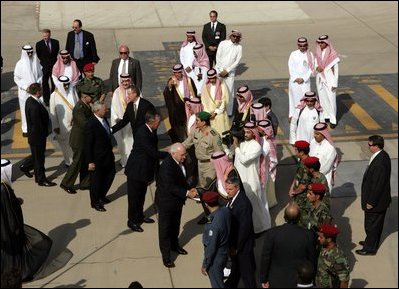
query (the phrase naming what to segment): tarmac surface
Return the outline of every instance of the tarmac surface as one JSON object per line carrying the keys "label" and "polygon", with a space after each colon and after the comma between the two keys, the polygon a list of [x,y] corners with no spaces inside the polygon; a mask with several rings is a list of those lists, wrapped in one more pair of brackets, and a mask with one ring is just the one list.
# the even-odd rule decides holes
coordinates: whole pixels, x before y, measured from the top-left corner
{"label": "tarmac surface", "polygon": [[[288,55],[296,46],[296,38],[306,35],[311,43],[321,34],[329,34],[341,58],[339,87],[337,99],[339,124],[332,134],[341,157],[341,161],[331,203],[333,217],[342,231],[337,241],[348,257],[351,269],[350,288],[398,287],[398,142],[397,137],[398,59],[398,2],[304,2],[300,1],[270,2],[204,2],[171,1],[125,2],[1,1],[1,53],[5,62],[1,79],[1,133],[2,157],[10,158],[14,164],[14,191],[24,199],[23,210],[25,222],[48,234],[54,240],[48,266],[41,279],[24,284],[24,287],[38,288],[125,287],[137,279],[146,287],[210,287],[209,279],[200,274],[203,252],[201,240],[203,227],[197,224],[202,212],[201,206],[194,201],[188,199],[183,210],[180,243],[190,253],[186,256],[175,256],[176,268],[168,269],[163,266],[158,246],[157,224],[143,224],[144,233],[133,232],[126,226],[127,218],[126,179],[117,160],[117,174],[108,195],[113,201],[106,206],[108,212],[100,213],[90,208],[88,191],[80,191],[75,195],[67,195],[60,187],[40,188],[18,170],[21,159],[30,152],[26,142],[21,136],[16,88],[13,82],[13,71],[24,43],[34,44],[41,39],[40,29],[49,27],[62,48],[73,19],[82,19],[84,29],[94,33],[101,62],[96,67],[96,75],[107,81],[112,59],[116,58],[119,44],[126,43],[142,65],[144,82],[143,94],[160,109],[164,120],[159,130],[162,150],[170,144],[166,132],[169,127],[163,103],[162,92],[172,66],[178,61],[178,49],[187,29],[194,28],[200,36],[203,24],[209,21],[208,12],[213,9],[219,11],[219,20],[227,25],[227,30],[238,29],[243,32],[243,56],[235,84],[248,83],[256,98],[266,96],[272,97],[273,109],[279,118],[281,129],[277,137],[279,162],[276,187],[279,204],[271,210],[273,224],[283,224],[283,209],[288,200],[287,192],[295,170],[293,151],[288,144],[287,97]],[[364,238],[363,213],[360,207],[360,185],[370,154],[367,148],[367,136],[380,133],[386,140],[386,150],[392,158],[392,203],[387,213],[381,246],[376,256],[359,256],[353,252],[360,247],[356,243]],[[59,151],[49,138],[46,162],[46,175],[59,184],[66,170]],[[146,198],[145,207],[147,215],[158,218],[153,207],[154,185],[150,185]],[[259,274],[259,259],[263,238],[261,234],[257,240],[255,249]]]}

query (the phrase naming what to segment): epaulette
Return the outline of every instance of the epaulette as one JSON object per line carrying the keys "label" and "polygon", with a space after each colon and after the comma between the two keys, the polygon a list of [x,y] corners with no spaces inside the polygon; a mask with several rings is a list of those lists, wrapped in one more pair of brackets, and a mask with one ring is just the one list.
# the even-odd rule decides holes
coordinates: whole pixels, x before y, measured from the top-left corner
{"label": "epaulette", "polygon": [[211,129],[210,132],[213,136],[216,136],[217,134],[217,132],[213,129]]}
{"label": "epaulette", "polygon": [[214,218],[213,216],[209,216],[208,218],[207,216],[207,224],[211,224]]}

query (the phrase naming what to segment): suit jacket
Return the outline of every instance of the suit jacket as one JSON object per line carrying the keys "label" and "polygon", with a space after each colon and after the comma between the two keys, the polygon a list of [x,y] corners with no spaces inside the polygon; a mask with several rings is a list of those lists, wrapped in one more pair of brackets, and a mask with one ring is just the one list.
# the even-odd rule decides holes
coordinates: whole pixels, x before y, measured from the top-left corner
{"label": "suit jacket", "polygon": [[47,67],[51,69],[56,62],[57,60],[57,56],[59,52],[60,49],[58,40],[50,38],[51,48],[51,54],[49,51],[46,45],[44,40],[38,41],[36,44],[36,51],[37,55],[40,60],[40,64],[42,65],[44,71]]}
{"label": "suit jacket", "polygon": [[159,211],[170,211],[179,210],[185,203],[188,186],[186,179],[181,169],[172,157],[171,155],[168,155],[162,163],[159,169],[156,181],[155,203],[157,206]]}
{"label": "suit jacket", "polygon": [[[82,30],[83,36],[83,50],[84,58],[83,56],[84,63],[88,63],[93,62],[98,63],[100,59],[97,54],[96,44],[95,42],[94,35],[88,31]],[[71,55],[74,60],[77,60],[74,56],[75,39],[75,35],[74,31],[69,31],[71,32],[68,32],[66,44],[65,48]]]}
{"label": "suit jacket", "polygon": [[212,31],[212,24],[213,23],[209,22],[204,25],[202,35],[202,39],[206,49],[207,54],[210,55],[216,54],[216,51],[211,51],[209,50],[209,46],[218,46],[220,42],[226,39],[226,26],[222,23],[218,22],[216,28],[215,32]]}
{"label": "suit jacket", "polygon": [[[101,167],[102,168],[110,167],[114,165],[114,155],[112,149],[113,148],[111,140],[111,136],[110,131],[108,133],[100,121],[96,117],[95,115],[92,115],[87,122],[85,126],[85,158],[88,163],[95,163],[96,167],[97,168]],[[105,117],[106,122],[108,123]]]}
{"label": "suit jacket", "polygon": [[47,112],[46,108],[31,96],[26,100],[25,107],[25,112],[27,124],[28,143],[34,145],[41,144],[45,143],[47,137],[51,131],[51,125],[48,112]]}
{"label": "suit jacket", "polygon": [[156,131],[151,132],[149,128],[145,124],[138,128],[136,133],[132,151],[129,156],[125,169],[125,175],[132,179],[141,181],[146,182],[151,182],[154,178],[155,174],[158,170],[159,164],[159,159],[167,156],[168,152],[162,152],[158,151],[158,139]]}
{"label": "suit jacket", "polygon": [[316,264],[315,240],[314,235],[311,230],[305,229],[296,224],[285,224],[274,227],[266,231],[261,262],[261,282],[265,283],[268,281],[271,288],[275,287],[284,288],[295,288],[297,284],[296,270],[299,264],[305,260],[309,260],[312,264]]}
{"label": "suit jacket", "polygon": [[147,100],[143,98],[140,98],[139,107],[138,105],[137,111],[137,115],[135,119],[134,114],[133,102],[129,102],[127,106],[122,120],[115,124],[112,128],[112,133],[116,132],[124,127],[130,122],[132,130],[134,136],[138,128],[144,124],[145,124],[145,116],[146,112],[151,111],[156,111],[156,110],[153,104]]}
{"label": "suit jacket", "polygon": [[252,216],[252,206],[244,190],[240,188],[240,191],[233,203],[230,210],[232,215],[231,222],[230,243],[230,247],[238,250],[238,253],[248,253],[253,250],[255,243],[255,239],[253,223]]}
{"label": "suit jacket", "polygon": [[[129,56],[128,61],[128,72],[130,75],[134,85],[140,89],[141,92],[142,90],[142,72],[140,64],[140,61]],[[118,79],[118,69],[120,62],[120,58],[112,60],[112,63],[109,77],[112,91],[116,91],[114,90],[119,86]]]}
{"label": "suit jacket", "polygon": [[80,100],[75,106],[72,113],[73,114],[71,134],[70,135],[69,143],[72,148],[79,148],[84,146],[85,132],[85,127],[86,123],[88,120],[93,114],[90,107],[85,104]]}
{"label": "suit jacket", "polygon": [[[389,156],[387,152],[381,149],[381,152],[375,157],[366,170],[364,174],[361,189],[361,201],[362,209],[367,212],[372,212],[372,213],[385,211],[389,206],[391,202],[391,189],[390,185],[391,167],[391,161]],[[373,208],[369,210],[365,207],[367,203],[373,206]]]}

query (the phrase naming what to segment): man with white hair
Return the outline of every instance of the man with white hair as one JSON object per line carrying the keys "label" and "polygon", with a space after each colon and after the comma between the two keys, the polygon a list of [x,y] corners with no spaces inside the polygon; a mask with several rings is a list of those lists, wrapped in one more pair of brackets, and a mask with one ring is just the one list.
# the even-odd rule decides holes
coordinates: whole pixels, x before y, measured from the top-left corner
{"label": "man with white hair", "polygon": [[29,96],[28,89],[29,86],[34,83],[38,83],[41,84],[43,75],[42,68],[36,55],[33,50],[33,47],[30,45],[25,45],[22,49],[21,56],[20,60],[16,64],[14,72],[14,81],[18,87],[18,96],[20,108],[21,116],[21,124],[23,136],[27,138],[27,125],[25,113],[25,103]]}
{"label": "man with white hair", "polygon": [[229,92],[229,99],[227,109],[228,116],[232,116],[233,112],[233,99],[235,94],[234,85],[234,80],[236,69],[241,59],[242,55],[242,46],[238,43],[240,43],[242,35],[240,31],[236,30],[232,30],[229,38],[221,42],[220,43],[217,50],[215,70],[217,71],[220,78],[224,80]]}
{"label": "man with white hair", "polygon": [[65,164],[68,168],[72,164],[73,158],[73,153],[71,148],[69,144],[69,140],[70,134],[72,127],[72,115],[73,109],[76,104],[79,100],[75,87],[70,85],[70,79],[66,76],[61,76],[57,79],[60,84],[50,96],[50,114],[52,125],[53,131],[55,134],[55,138],[59,144],[64,157]]}

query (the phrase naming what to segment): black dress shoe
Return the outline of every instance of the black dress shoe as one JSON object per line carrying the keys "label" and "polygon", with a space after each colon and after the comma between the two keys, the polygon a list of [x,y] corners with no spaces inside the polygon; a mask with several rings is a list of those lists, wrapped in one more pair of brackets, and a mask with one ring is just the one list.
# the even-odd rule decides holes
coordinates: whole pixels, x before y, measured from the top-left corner
{"label": "black dress shoe", "polygon": [[365,245],[365,241],[359,241],[359,245],[364,246]]}
{"label": "black dress shoe", "polygon": [[329,125],[331,129],[335,129],[337,125],[332,123],[329,124]]}
{"label": "black dress shoe", "polygon": [[174,262],[173,262],[169,260],[163,262],[164,266],[168,268],[172,268],[175,267],[175,266]]}
{"label": "black dress shoe", "polygon": [[101,204],[96,204],[91,207],[98,211],[103,212],[107,211],[106,210]]}
{"label": "black dress shoe", "polygon": [[23,135],[22,133],[23,137],[28,137],[28,133],[23,133]]}
{"label": "black dress shoe", "polygon": [[107,204],[111,202],[111,200],[105,197],[100,200],[100,201],[105,204]]}
{"label": "black dress shoe", "polygon": [[60,187],[68,193],[71,194],[75,194],[77,193],[75,189],[71,188],[66,186],[61,183],[60,186]]}
{"label": "black dress shoe", "polygon": [[20,165],[20,169],[28,178],[32,178],[34,176],[30,173],[29,169],[27,169],[24,165]]}
{"label": "black dress shoe", "polygon": [[355,252],[360,255],[366,256],[367,255],[373,256],[376,255],[376,252],[373,252],[367,251],[363,249],[359,250],[356,250]]}
{"label": "black dress shoe", "polygon": [[153,219],[148,217],[143,219],[143,223],[153,223],[156,221]]}
{"label": "black dress shoe", "polygon": [[128,225],[128,227],[134,231],[138,232],[142,232],[144,231],[141,227],[141,226],[137,224],[132,224],[134,225]]}
{"label": "black dress shoe", "polygon": [[202,225],[206,224],[208,222],[208,218],[205,216],[201,218],[197,223],[197,224]]}
{"label": "black dress shoe", "polygon": [[187,255],[189,253],[181,247],[177,247],[179,248],[171,249],[174,251],[178,253],[179,254],[183,255]]}
{"label": "black dress shoe", "polygon": [[52,187],[57,185],[56,183],[52,182],[45,180],[47,181],[41,182],[38,183],[39,186]]}

